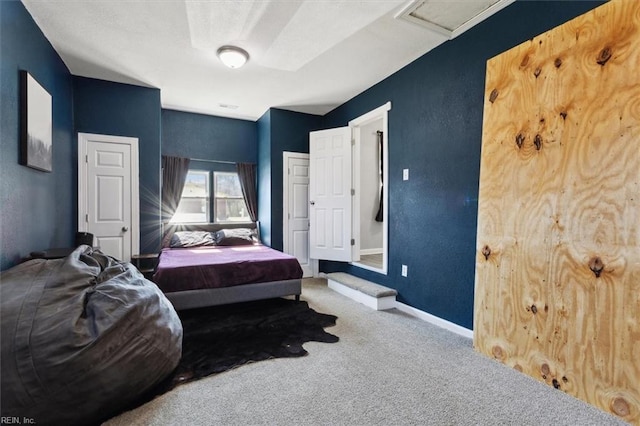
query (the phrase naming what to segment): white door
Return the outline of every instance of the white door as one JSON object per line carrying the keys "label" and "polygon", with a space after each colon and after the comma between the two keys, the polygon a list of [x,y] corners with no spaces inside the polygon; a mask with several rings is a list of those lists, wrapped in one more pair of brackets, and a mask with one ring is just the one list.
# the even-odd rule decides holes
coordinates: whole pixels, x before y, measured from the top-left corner
{"label": "white door", "polygon": [[94,244],[104,253],[124,261],[130,261],[132,254],[136,254],[139,249],[138,150],[138,138],[132,138],[78,133],[79,147],[79,209],[79,230],[91,233],[95,236]]}
{"label": "white door", "polygon": [[310,132],[310,167],[311,175],[309,196],[310,212],[310,258],[315,259],[320,259],[350,262],[354,260],[359,260],[359,254],[353,253],[352,246],[352,158],[351,129],[347,127]]}
{"label": "white door", "polygon": [[297,258],[303,270],[303,277],[313,276],[313,270],[309,253],[309,183],[310,179],[309,170],[309,154],[284,152],[283,156],[284,172],[284,232],[283,251],[292,255]]}

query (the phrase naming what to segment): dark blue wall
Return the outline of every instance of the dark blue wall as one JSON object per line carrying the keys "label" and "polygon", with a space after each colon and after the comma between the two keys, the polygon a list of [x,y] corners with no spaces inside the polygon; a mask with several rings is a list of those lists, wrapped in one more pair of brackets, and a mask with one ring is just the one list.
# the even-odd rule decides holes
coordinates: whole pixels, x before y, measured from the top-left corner
{"label": "dark blue wall", "polygon": [[140,253],[155,252],[160,248],[160,170],[161,124],[160,90],[156,89],[104,81],[81,77],[73,77],[75,131],[81,132],[133,137],[139,138],[139,182],[140,204]]}
{"label": "dark blue wall", "polygon": [[309,153],[309,132],[323,128],[324,118],[319,116],[271,108],[271,115],[271,219],[271,247],[282,251],[283,245],[283,151]]}
{"label": "dark blue wall", "polygon": [[218,160],[223,161],[257,163],[257,124],[251,121],[227,118],[162,109],[162,154],[167,155],[201,159]]}
{"label": "dark blue wall", "polygon": [[261,228],[261,237],[264,243],[281,251],[283,247],[283,151],[309,153],[309,132],[323,128],[324,117],[272,108],[258,120],[258,167],[259,217]]}
{"label": "dark blue wall", "polygon": [[[65,247],[73,243],[77,220],[76,209],[77,168],[76,151],[73,137],[72,84],[70,72],[19,1],[0,1],[0,76],[0,210],[1,214],[0,235],[0,270],[14,265],[31,252],[52,247]],[[26,70],[52,95],[53,133],[53,161],[51,174],[19,165],[20,141],[20,70]]]}
{"label": "dark blue wall", "polygon": [[[488,59],[595,7],[601,3],[592,1],[551,2],[543,1],[518,1],[457,38],[442,45],[327,115],[327,127],[345,126],[349,121],[389,101],[393,103],[389,116],[389,269],[387,276],[344,264],[322,261],[320,269],[326,272],[341,270],[395,288],[399,293],[398,299],[402,302],[467,328],[473,328],[473,309],[477,207],[485,68]],[[401,264],[408,264],[408,278],[400,277]],[[410,168],[410,181],[402,181],[403,168]]]}

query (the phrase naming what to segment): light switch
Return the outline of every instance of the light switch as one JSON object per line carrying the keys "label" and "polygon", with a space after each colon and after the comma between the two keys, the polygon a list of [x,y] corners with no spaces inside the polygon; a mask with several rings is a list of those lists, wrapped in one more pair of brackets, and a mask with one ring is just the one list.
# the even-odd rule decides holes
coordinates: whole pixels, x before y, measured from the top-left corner
{"label": "light switch", "polygon": [[403,169],[403,180],[405,181],[409,180],[409,169],[407,168],[408,169]]}

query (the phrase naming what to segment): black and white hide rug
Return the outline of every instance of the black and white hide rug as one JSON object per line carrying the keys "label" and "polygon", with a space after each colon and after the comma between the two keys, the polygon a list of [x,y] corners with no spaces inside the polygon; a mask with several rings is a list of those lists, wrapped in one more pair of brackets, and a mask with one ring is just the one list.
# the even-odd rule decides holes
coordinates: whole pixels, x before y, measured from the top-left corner
{"label": "black and white hide rug", "polygon": [[311,341],[330,343],[338,342],[339,338],[326,332],[323,328],[336,325],[337,316],[319,313],[310,308],[306,302],[280,298],[264,300],[188,310],[178,312],[183,325],[183,345],[182,356],[178,366],[168,378],[149,395],[149,399],[164,393],[181,384],[196,380],[253,362],[275,358],[300,357],[308,354],[302,344]]}

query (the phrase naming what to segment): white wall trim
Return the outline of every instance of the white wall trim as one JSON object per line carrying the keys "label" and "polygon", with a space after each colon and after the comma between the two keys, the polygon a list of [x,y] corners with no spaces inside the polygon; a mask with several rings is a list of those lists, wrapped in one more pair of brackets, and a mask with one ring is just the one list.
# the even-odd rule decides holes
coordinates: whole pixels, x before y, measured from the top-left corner
{"label": "white wall trim", "polygon": [[467,338],[473,339],[473,331],[461,326],[436,316],[402,303],[396,301],[396,308],[401,311],[420,319],[450,331]]}
{"label": "white wall trim", "polygon": [[348,122],[349,127],[360,126],[370,121],[380,119],[384,113],[388,112],[391,108],[391,102],[389,101],[383,105],[360,116]]}
{"label": "white wall trim", "polygon": [[[388,112],[392,107],[392,103],[389,101],[379,107],[364,114],[352,120],[348,123],[354,137],[353,176],[353,186],[355,190],[354,203],[357,208],[354,208],[352,222],[357,218],[357,225],[353,222],[353,235],[356,241],[354,249],[358,255],[358,260],[350,262],[355,266],[386,275],[388,274],[388,260],[389,254],[388,235],[389,223],[388,219],[389,173],[389,149],[388,126]],[[383,143],[383,180],[385,187],[383,194],[383,209],[385,219],[383,229],[383,263],[382,268],[375,268],[359,263],[359,256],[361,253],[359,244],[360,240],[359,219],[359,199],[361,190],[359,178],[354,178],[360,175],[360,127],[376,120],[382,119]],[[386,247],[386,254],[384,251]]]}
{"label": "white wall trim", "polygon": [[382,301],[376,301],[375,298],[331,279],[331,277],[324,273],[320,273],[318,277],[326,279],[329,288],[353,300],[377,310],[384,310],[394,308],[422,320],[467,338],[473,339],[473,331],[464,327],[418,309],[395,300],[395,296],[386,298]]}

